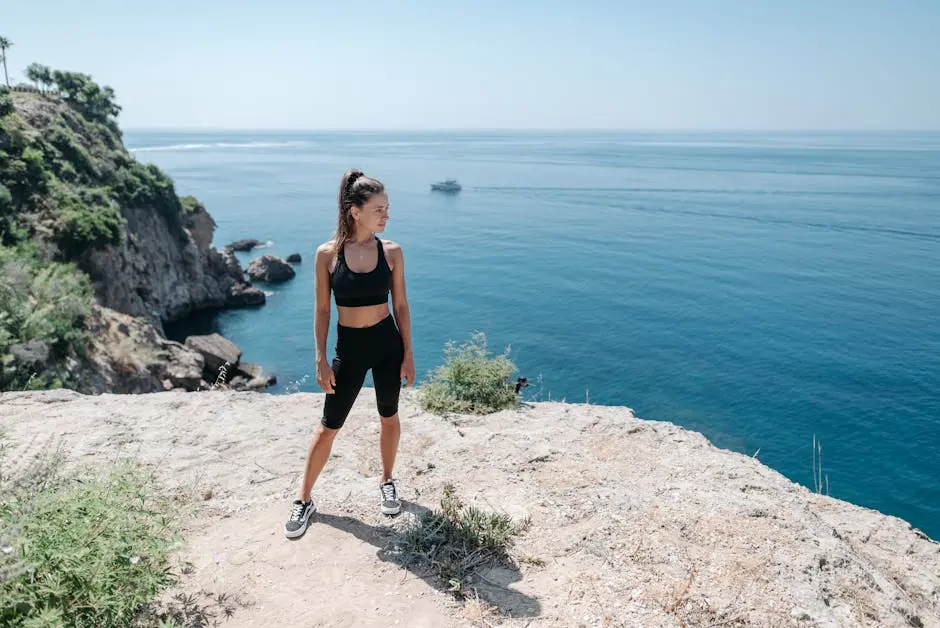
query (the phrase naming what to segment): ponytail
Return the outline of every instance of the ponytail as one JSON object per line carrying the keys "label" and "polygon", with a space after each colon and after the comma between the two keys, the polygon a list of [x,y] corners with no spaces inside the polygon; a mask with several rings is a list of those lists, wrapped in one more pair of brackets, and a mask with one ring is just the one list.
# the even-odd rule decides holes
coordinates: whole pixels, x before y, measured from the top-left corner
{"label": "ponytail", "polygon": [[365,203],[375,194],[384,192],[384,185],[379,181],[365,175],[360,169],[349,169],[344,174],[339,185],[337,230],[334,239],[334,254],[339,253],[355,232],[354,218],[351,212],[352,206],[361,206]]}

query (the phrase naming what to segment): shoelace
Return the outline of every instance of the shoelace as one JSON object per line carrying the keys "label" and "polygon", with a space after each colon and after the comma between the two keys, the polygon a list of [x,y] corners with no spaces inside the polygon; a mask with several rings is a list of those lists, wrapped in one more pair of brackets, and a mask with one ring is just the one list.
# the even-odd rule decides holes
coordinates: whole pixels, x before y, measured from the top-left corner
{"label": "shoelace", "polygon": [[389,483],[390,484],[384,484],[381,488],[384,501],[394,501],[396,498],[396,493],[394,485]]}
{"label": "shoelace", "polygon": [[294,504],[291,513],[291,520],[299,520],[304,512],[305,504],[300,503]]}

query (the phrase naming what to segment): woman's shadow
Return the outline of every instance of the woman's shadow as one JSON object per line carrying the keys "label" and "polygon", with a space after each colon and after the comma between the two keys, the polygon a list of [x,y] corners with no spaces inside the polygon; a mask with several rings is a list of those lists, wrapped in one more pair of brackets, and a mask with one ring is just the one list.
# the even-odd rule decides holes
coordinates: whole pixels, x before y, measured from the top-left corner
{"label": "woman's shadow", "polygon": [[[440,590],[446,590],[446,584],[442,582],[433,568],[399,550],[404,540],[402,533],[390,527],[370,525],[352,517],[316,512],[313,516],[313,523],[319,522],[350,534],[378,548],[376,556],[384,562],[392,563],[406,569],[422,580],[430,587]],[[475,571],[473,585],[477,590],[481,599],[496,608],[503,616],[520,617],[536,617],[540,615],[541,605],[537,599],[509,588],[512,583],[520,581],[522,577],[518,567],[506,561],[501,561],[490,570],[483,569],[484,574]],[[409,513],[419,521],[432,512],[425,507],[402,499],[402,513]]]}

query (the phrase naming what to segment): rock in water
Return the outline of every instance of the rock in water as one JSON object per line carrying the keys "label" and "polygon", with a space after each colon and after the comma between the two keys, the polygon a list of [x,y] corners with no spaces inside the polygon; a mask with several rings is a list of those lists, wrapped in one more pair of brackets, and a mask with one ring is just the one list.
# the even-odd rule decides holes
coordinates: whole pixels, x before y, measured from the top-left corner
{"label": "rock in water", "polygon": [[226,246],[236,251],[250,251],[261,243],[261,241],[254,239],[240,239],[242,240],[237,240]]}
{"label": "rock in water", "polygon": [[238,307],[262,305],[266,302],[266,297],[263,291],[258,288],[245,284],[237,284],[230,287],[227,305],[231,307]]}
{"label": "rock in water", "polygon": [[246,271],[249,277],[253,280],[272,283],[282,282],[293,278],[296,274],[293,268],[284,260],[276,256],[269,254],[265,254],[251,261]]}
{"label": "rock in water", "polygon": [[295,263],[302,263],[302,256],[298,253],[292,253],[286,258],[286,262],[294,264]]}

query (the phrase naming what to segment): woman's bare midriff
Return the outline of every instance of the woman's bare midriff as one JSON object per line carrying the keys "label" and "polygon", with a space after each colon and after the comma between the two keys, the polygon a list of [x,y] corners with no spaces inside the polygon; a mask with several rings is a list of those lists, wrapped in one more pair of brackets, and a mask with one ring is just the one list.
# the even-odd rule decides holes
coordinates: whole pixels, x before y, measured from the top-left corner
{"label": "woman's bare midriff", "polygon": [[363,328],[372,326],[377,324],[389,316],[391,312],[387,303],[386,303],[377,305],[357,307],[347,307],[337,306],[338,319],[338,323],[344,327]]}

